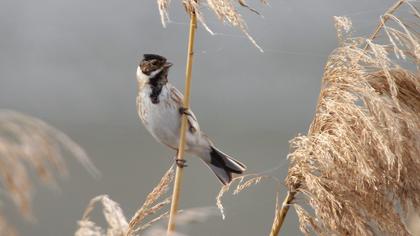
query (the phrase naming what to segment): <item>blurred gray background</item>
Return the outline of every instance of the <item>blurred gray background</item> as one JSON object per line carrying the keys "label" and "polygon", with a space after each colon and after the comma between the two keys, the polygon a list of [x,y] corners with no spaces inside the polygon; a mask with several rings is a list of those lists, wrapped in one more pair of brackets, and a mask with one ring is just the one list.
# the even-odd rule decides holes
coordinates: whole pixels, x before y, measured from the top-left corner
{"label": "blurred gray background", "polygon": [[[169,80],[182,90],[185,67],[188,19],[179,0],[172,1],[170,12],[171,23],[165,29],[161,25],[156,0],[35,0],[0,0],[0,108],[13,109],[42,119],[65,132],[85,148],[104,176],[99,180],[95,180],[73,160],[68,158],[71,176],[60,181],[61,189],[56,191],[43,187],[38,188],[33,202],[36,223],[23,222],[9,201],[3,202],[10,221],[17,226],[23,235],[72,235],[85,207],[92,197],[105,193],[121,204],[127,216],[131,216],[170,165],[174,153],[153,140],[138,120],[135,107],[136,89],[135,73],[138,61],[143,53],[157,53],[166,56],[173,64]],[[247,21],[250,32],[266,52],[261,54],[238,30],[218,21],[212,12],[204,10],[209,25],[217,35],[211,36],[200,25],[197,36],[195,60],[193,70],[192,105],[202,127],[221,149],[247,164],[250,173],[280,167],[272,174],[283,180],[287,173],[288,141],[299,133],[305,133],[312,118],[319,90],[323,67],[328,55],[337,45],[333,19],[334,14],[352,17],[356,35],[370,34],[379,20],[379,16],[395,1],[387,0],[273,0],[268,7],[250,0],[249,4],[261,12],[264,17],[260,17],[244,9],[240,9]],[[268,234],[273,219],[275,200],[275,183],[266,181],[236,196],[225,195],[225,205],[227,218],[224,222],[220,217],[212,217],[205,223],[194,224],[182,230],[194,236],[229,235],[259,236]],[[182,208],[213,206],[221,184],[198,159],[189,157],[189,166],[186,170],[181,201]],[[299,235],[295,212],[291,211],[283,231],[284,235]],[[283,198],[286,190],[283,185],[280,197]]]}

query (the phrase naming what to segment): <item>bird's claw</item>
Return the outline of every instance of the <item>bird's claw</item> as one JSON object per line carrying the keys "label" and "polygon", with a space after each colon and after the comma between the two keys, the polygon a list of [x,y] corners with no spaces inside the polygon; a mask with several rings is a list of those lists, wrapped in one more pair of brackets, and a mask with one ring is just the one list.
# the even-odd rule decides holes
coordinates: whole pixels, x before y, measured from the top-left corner
{"label": "bird's claw", "polygon": [[192,116],[191,110],[189,108],[181,107],[179,109],[179,113],[182,115]]}
{"label": "bird's claw", "polygon": [[188,166],[186,163],[187,161],[183,159],[175,159],[175,161],[176,165],[180,168],[183,168]]}

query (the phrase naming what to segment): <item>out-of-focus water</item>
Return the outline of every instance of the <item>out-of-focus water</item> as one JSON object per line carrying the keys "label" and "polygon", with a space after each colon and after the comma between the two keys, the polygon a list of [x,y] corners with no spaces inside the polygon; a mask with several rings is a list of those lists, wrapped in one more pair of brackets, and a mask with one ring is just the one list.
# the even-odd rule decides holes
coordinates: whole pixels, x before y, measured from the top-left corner
{"label": "out-of-focus water", "polygon": [[[87,203],[94,196],[106,193],[119,202],[127,215],[131,216],[170,165],[174,153],[154,141],[138,121],[135,105],[136,89],[135,72],[140,55],[144,53],[160,53],[174,63],[169,80],[182,89],[184,74],[188,20],[179,1],[173,1],[170,10],[171,22],[166,29],[162,27],[155,1],[127,0],[118,1],[102,0],[49,1],[1,0],[0,8],[0,107],[20,111],[40,118],[65,132],[83,146],[104,175],[100,180],[94,180],[73,161],[69,159],[71,178],[60,181],[61,189],[56,191],[43,187],[37,189],[33,203],[36,223],[29,223],[21,220],[8,200],[3,201],[10,221],[18,227],[22,235],[43,235],[47,236],[72,235]],[[394,1],[374,0],[369,1],[319,0],[283,1],[271,1],[269,7],[263,7],[256,0],[248,3],[262,12],[263,18],[241,9],[248,23],[250,32],[266,52],[261,54],[238,30],[220,23],[212,12],[204,11],[209,25],[217,34],[212,36],[199,27],[196,43],[196,54],[193,71],[192,106],[202,127],[221,149],[247,164],[250,173],[281,166],[274,174],[282,180],[287,174],[288,141],[299,133],[305,133],[313,115],[324,64],[329,53],[337,46],[333,20],[333,15],[345,15],[354,19],[355,33],[361,35],[371,32],[384,11]],[[268,234],[273,219],[275,200],[274,183],[267,181],[245,191],[238,196],[225,196],[226,220],[215,216],[205,223],[191,225],[184,231],[194,236],[233,235],[259,236]],[[198,159],[191,157],[185,172],[181,208],[213,206],[221,184]],[[296,216],[291,210],[283,230],[283,235],[298,235]],[[282,187],[281,198],[287,191]]]}

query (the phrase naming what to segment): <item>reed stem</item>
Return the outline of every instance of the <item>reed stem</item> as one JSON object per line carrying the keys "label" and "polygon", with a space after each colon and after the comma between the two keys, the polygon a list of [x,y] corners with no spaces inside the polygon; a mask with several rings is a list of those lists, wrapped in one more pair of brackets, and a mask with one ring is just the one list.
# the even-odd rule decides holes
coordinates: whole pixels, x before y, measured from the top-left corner
{"label": "reed stem", "polygon": [[[191,12],[190,21],[188,50],[186,70],[185,89],[184,93],[183,106],[185,108],[189,108],[190,100],[191,79],[193,58],[193,52],[195,36],[196,27],[197,23],[196,16],[195,12]],[[183,173],[183,168],[177,165],[173,191],[170,212],[169,220],[167,230],[167,236],[172,235],[175,230],[176,225],[175,220],[178,209]],[[180,138],[178,150],[177,155],[177,160],[183,160],[184,153],[185,149],[187,124],[187,118],[185,114],[183,114],[181,119]]]}
{"label": "reed stem", "polygon": [[[376,27],[374,31],[369,38],[370,41],[373,41],[378,35],[380,31],[384,26],[386,22],[389,18],[389,15],[393,14],[406,0],[398,0],[397,2],[386,11],[383,17]],[[366,44],[364,49],[365,51],[369,48],[369,44]]]}
{"label": "reed stem", "polygon": [[286,197],[283,202],[280,210],[276,211],[276,215],[274,220],[270,234],[270,236],[277,236],[283,224],[287,214],[290,207],[291,202],[293,201],[297,192],[295,191],[291,191],[289,190]]}

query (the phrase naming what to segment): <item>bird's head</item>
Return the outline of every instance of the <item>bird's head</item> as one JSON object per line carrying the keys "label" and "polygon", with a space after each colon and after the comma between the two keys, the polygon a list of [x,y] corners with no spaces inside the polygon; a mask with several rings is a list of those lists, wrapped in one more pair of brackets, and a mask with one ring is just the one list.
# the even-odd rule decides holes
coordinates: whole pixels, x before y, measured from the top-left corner
{"label": "bird's head", "polygon": [[172,65],[173,64],[169,62],[168,63],[166,58],[162,56],[154,54],[144,54],[142,60],[139,64],[137,71],[137,78],[140,79],[151,79],[155,77],[157,75],[162,72],[167,73],[167,72]]}

